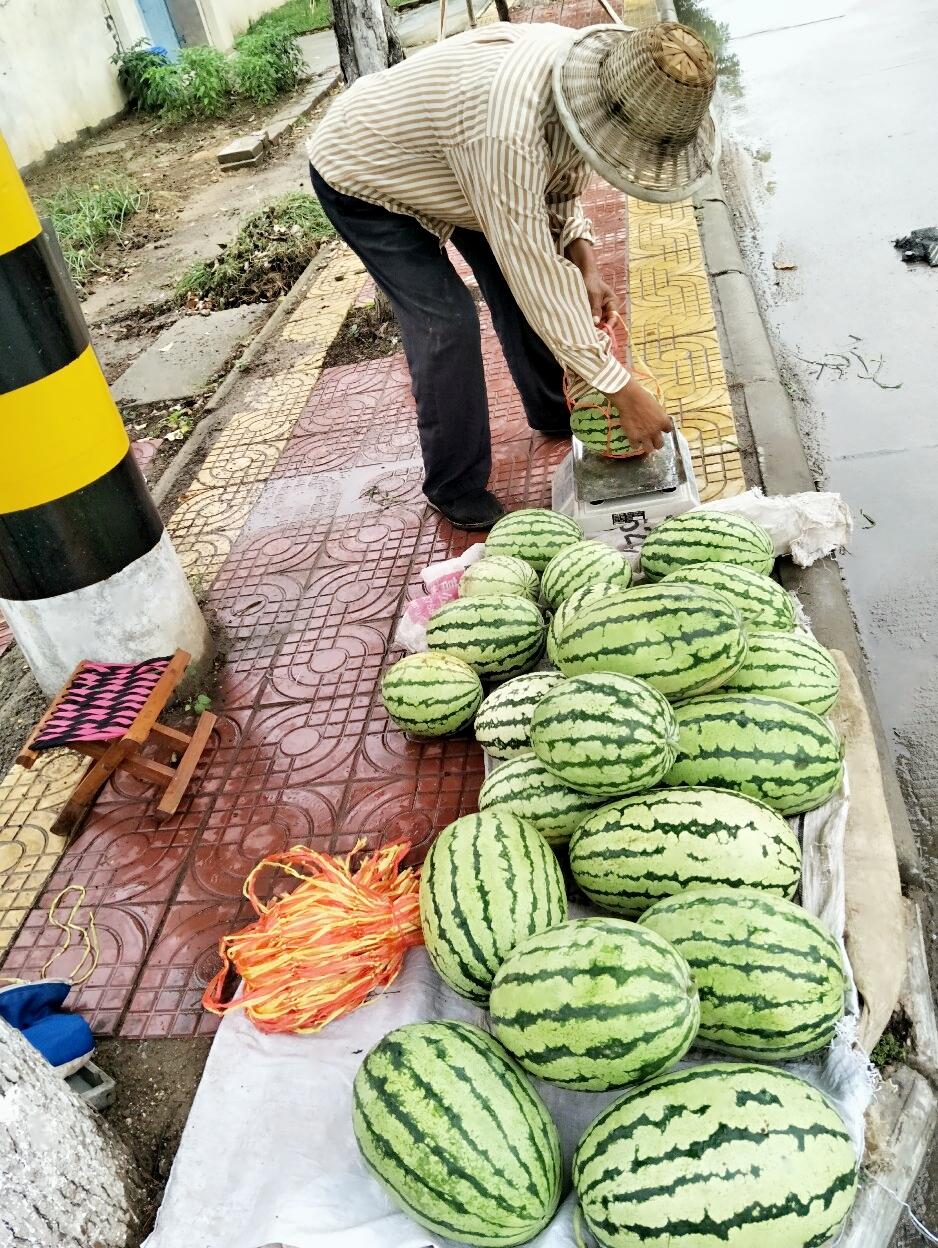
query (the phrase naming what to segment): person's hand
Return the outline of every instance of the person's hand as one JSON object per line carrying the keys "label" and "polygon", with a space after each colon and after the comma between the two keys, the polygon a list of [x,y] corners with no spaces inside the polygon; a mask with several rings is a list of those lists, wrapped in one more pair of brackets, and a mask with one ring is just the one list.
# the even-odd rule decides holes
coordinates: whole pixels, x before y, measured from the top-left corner
{"label": "person's hand", "polygon": [[619,301],[617,294],[603,278],[596,263],[593,246],[584,239],[578,239],[567,245],[566,256],[581,272],[589,300],[594,322],[597,326],[609,322],[618,311]]}
{"label": "person's hand", "polygon": [[671,431],[672,422],[657,400],[633,378],[626,386],[608,396],[617,408],[621,427],[633,450],[647,453],[663,446],[664,434]]}

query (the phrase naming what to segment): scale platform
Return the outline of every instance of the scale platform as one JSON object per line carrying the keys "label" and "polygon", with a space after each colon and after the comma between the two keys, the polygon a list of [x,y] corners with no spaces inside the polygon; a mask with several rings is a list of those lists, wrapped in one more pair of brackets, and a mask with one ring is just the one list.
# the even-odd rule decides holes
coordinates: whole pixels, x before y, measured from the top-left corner
{"label": "scale platform", "polygon": [[647,532],[668,518],[699,505],[699,495],[695,483],[688,444],[680,433],[668,434],[661,450],[633,459],[610,459],[587,449],[574,436],[572,450],[555,471],[552,486],[552,509],[578,520],[587,537],[601,540],[628,555],[635,563]]}

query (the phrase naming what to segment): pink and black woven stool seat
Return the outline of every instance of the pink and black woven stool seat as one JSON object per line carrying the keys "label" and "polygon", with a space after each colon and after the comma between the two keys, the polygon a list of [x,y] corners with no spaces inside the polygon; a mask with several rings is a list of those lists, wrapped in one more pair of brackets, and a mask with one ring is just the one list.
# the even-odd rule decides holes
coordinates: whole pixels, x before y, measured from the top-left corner
{"label": "pink and black woven stool seat", "polygon": [[171,657],[162,657],[131,664],[84,663],[31,744],[31,750],[38,751],[73,746],[79,743],[104,742],[121,739],[131,727],[157,683],[169,665]]}

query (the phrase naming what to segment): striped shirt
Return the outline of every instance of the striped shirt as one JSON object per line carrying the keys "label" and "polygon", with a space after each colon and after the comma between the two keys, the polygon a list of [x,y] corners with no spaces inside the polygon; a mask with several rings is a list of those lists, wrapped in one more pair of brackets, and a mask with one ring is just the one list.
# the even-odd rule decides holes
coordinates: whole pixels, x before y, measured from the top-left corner
{"label": "striped shirt", "polygon": [[414,218],[445,242],[456,227],[483,231],[526,319],[569,373],[608,394],[626,385],[630,375],[611,354],[606,334],[597,333],[581,273],[562,253],[574,239],[592,240],[592,228],[578,201],[591,173],[560,121],[553,98],[552,73],[555,58],[576,33],[559,25],[497,23],[458,35],[421,52],[389,70],[360,78],[332,104],[309,144],[310,159],[324,180],[338,191]]}

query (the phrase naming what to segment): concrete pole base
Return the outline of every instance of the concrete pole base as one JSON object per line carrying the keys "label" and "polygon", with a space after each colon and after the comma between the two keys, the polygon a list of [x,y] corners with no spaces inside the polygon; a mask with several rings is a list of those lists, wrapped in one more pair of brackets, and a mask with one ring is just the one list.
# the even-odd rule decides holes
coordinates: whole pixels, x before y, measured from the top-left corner
{"label": "concrete pole base", "polygon": [[136,662],[186,649],[194,658],[185,684],[191,687],[213,658],[212,638],[167,532],[154,548],[112,577],[76,591],[52,597],[27,601],[0,599],[0,608],[43,692],[51,699],[62,687],[80,661]]}

